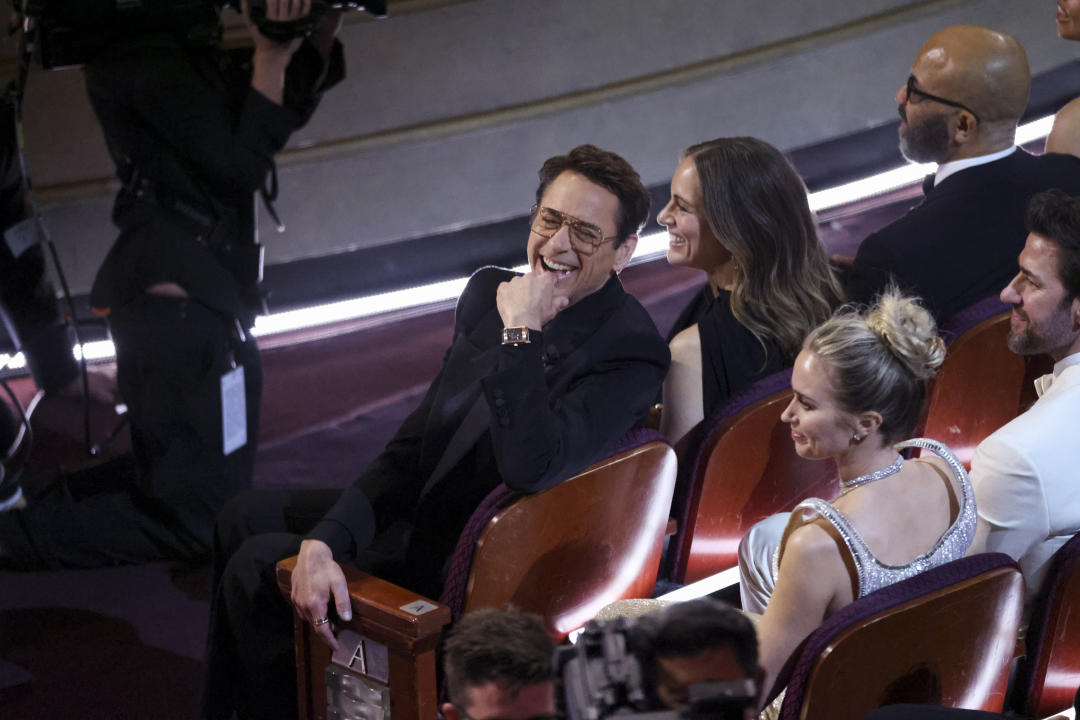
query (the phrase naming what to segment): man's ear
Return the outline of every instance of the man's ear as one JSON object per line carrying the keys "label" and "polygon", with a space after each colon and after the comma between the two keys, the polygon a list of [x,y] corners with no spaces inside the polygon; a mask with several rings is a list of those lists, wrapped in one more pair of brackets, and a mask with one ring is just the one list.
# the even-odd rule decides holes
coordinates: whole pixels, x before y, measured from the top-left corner
{"label": "man's ear", "polygon": [[620,245],[615,250],[615,259],[613,265],[613,269],[616,274],[621,272],[629,262],[636,248],[638,237],[635,233],[635,235],[631,235]]}
{"label": "man's ear", "polygon": [[1075,331],[1080,330],[1080,293],[1077,296],[1073,298],[1071,305],[1071,310],[1073,329]]}
{"label": "man's ear", "polygon": [[462,720],[456,706],[452,703],[447,702],[442,704],[441,707],[442,714],[445,720]]}
{"label": "man's ear", "polygon": [[966,144],[972,142],[977,135],[979,123],[969,111],[961,110],[958,114],[954,123],[954,142],[957,144]]}

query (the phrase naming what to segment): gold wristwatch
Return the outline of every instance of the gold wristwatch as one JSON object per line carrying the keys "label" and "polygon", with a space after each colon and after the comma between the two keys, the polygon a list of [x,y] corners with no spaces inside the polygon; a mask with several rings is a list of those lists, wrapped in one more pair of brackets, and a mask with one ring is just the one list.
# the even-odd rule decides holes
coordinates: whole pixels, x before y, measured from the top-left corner
{"label": "gold wristwatch", "polygon": [[520,326],[516,327],[507,327],[502,329],[502,344],[507,345],[516,345],[524,343],[530,343],[530,329],[526,326]]}

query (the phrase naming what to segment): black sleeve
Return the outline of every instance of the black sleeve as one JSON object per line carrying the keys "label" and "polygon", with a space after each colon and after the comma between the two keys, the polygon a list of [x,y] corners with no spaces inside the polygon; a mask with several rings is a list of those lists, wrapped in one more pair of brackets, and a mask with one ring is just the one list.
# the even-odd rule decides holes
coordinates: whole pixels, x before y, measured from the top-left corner
{"label": "black sleeve", "polygon": [[[339,500],[307,537],[325,542],[333,551],[336,559],[346,559],[370,544],[378,527],[374,508],[385,502],[401,507],[413,507],[427,478],[421,476],[419,461],[429,417],[444,372],[442,368],[429,387],[419,406],[408,416],[384,450],[342,494]],[[484,299],[494,297],[492,289],[508,274],[503,271],[481,270],[474,274],[459,299],[455,319],[455,336],[468,331],[491,304]],[[442,360],[444,368],[450,349]],[[388,513],[378,513],[383,518]]]}
{"label": "black sleeve", "polygon": [[309,119],[325,89],[342,78],[345,69],[340,43],[336,42],[328,65],[309,43],[304,42],[294,55],[287,72],[283,105],[279,106],[248,85],[241,88],[242,96],[236,99],[215,65],[216,52],[193,50],[162,38],[158,43],[147,40],[115,46],[86,66],[87,91],[105,132],[110,151],[119,166],[128,161],[155,179],[183,189],[182,179],[172,177],[190,170],[213,192],[228,194],[252,192],[261,188],[273,166],[273,155],[284,146],[290,134]]}
{"label": "black sleeve", "polygon": [[491,412],[491,433],[496,460],[503,482],[517,492],[535,492],[554,486],[593,463],[604,449],[644,419],[661,386],[671,357],[665,344],[646,315],[641,331],[629,331],[616,337],[600,332],[592,349],[595,354],[561,395],[552,400],[545,380],[540,341],[501,348],[497,372],[481,381]]}

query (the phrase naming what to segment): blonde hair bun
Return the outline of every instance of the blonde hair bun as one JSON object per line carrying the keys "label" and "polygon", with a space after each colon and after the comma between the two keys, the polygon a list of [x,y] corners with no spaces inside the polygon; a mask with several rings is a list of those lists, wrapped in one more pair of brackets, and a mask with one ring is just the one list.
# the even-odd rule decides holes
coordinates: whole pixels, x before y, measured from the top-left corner
{"label": "blonde hair bun", "polygon": [[924,380],[932,378],[943,362],[946,354],[945,343],[937,333],[936,323],[931,315],[915,298],[904,296],[895,288],[890,288],[881,295],[866,318],[867,325],[915,377]]}

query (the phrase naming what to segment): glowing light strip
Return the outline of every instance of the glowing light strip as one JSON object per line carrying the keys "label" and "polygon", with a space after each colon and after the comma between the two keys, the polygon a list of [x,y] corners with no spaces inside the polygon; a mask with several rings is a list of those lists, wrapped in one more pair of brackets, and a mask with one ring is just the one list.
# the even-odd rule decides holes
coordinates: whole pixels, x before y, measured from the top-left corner
{"label": "glowing light strip", "polygon": [[1015,142],[1019,146],[1045,138],[1050,134],[1055,116],[1050,115],[1017,127]]}
{"label": "glowing light strip", "polygon": [[738,567],[733,567],[711,576],[660,596],[656,599],[672,602],[682,602],[705,596],[735,585],[739,584],[739,576]]}
{"label": "glowing light strip", "polygon": [[0,369],[10,369],[15,370],[24,369],[26,366],[26,360],[24,355],[22,352],[18,352],[13,355],[5,353],[0,353]]}
{"label": "glowing light strip", "polygon": [[810,210],[817,212],[843,205],[921,182],[924,176],[936,170],[937,163],[924,163],[920,164],[908,164],[870,177],[808,194]]}
{"label": "glowing light strip", "polygon": [[[252,334],[262,337],[376,315],[455,299],[466,285],[467,277],[426,285],[258,317]],[[857,181],[811,193],[808,198],[811,209],[817,212],[914,184],[936,168],[936,163],[901,166]],[[641,236],[632,261],[635,264],[652,260],[667,252],[667,235],[663,231]],[[1046,137],[1052,127],[1053,115],[1017,127],[1016,143],[1024,144]],[[87,360],[105,360],[115,357],[111,342],[87,343]],[[0,365],[7,360],[10,369],[25,369],[25,359],[18,353],[13,357],[0,354]],[[515,270],[525,271],[527,266],[518,266]],[[73,350],[78,358],[79,349]]]}

